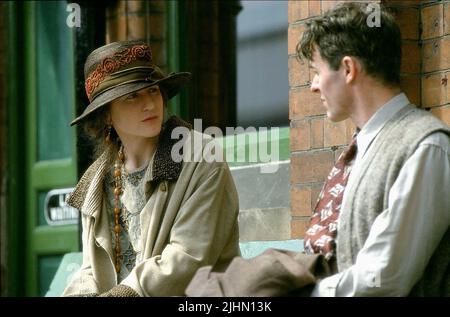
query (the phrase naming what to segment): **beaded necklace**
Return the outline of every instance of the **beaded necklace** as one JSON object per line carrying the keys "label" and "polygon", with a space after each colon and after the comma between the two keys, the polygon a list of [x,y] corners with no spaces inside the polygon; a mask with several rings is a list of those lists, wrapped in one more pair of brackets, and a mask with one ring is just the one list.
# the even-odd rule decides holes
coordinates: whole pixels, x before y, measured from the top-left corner
{"label": "beaded necklace", "polygon": [[121,268],[121,263],[122,257],[121,253],[120,238],[121,229],[119,224],[119,220],[121,213],[120,200],[120,196],[123,192],[122,188],[121,175],[121,168],[124,163],[125,159],[123,151],[123,146],[121,143],[118,153],[118,157],[115,163],[114,168],[114,182],[115,186],[114,191],[114,221],[115,225],[114,228],[116,244],[115,247],[115,265],[116,273],[119,273]]}

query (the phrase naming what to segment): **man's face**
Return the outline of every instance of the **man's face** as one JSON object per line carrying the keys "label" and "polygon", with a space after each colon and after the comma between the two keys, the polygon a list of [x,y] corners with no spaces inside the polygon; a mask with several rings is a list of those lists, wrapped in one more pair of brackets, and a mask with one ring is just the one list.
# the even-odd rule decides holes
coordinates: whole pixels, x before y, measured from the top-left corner
{"label": "man's face", "polygon": [[332,70],[327,61],[323,59],[317,49],[314,49],[313,58],[311,62],[311,67],[314,71],[314,77],[311,84],[311,91],[313,92],[320,93],[320,97],[323,104],[327,111],[327,117],[334,122],[338,122],[347,119],[350,115],[349,108],[350,110],[349,88],[346,83],[345,72],[342,66],[336,71]]}

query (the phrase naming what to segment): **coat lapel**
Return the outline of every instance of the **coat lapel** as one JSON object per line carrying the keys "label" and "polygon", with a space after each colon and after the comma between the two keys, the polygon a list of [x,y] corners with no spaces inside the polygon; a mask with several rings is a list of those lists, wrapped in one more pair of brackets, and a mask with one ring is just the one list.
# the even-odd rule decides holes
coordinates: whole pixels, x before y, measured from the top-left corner
{"label": "coat lapel", "polygon": [[[143,213],[150,213],[148,229],[152,238],[148,241],[156,242],[162,219],[164,216],[164,208],[168,195],[168,187],[170,181],[176,181],[181,173],[183,161],[178,162],[172,161],[171,154],[172,146],[180,140],[176,138],[172,139],[171,135],[174,128],[179,127],[185,127],[192,130],[191,125],[174,116],[167,120],[163,128],[150,172],[146,181],[146,194],[153,190],[157,191],[152,211],[147,210],[149,203],[144,208]],[[101,212],[104,208],[103,199],[103,180],[108,170],[111,154],[107,149],[88,169],[82,177],[72,193],[67,199],[67,203],[71,206],[78,209],[83,214],[94,218],[94,233],[96,241],[105,249],[108,254],[112,257],[111,243],[110,239],[109,222],[106,216],[107,212]],[[153,254],[154,245],[148,245],[152,250],[146,250]],[[161,186],[166,189],[160,190]]]}

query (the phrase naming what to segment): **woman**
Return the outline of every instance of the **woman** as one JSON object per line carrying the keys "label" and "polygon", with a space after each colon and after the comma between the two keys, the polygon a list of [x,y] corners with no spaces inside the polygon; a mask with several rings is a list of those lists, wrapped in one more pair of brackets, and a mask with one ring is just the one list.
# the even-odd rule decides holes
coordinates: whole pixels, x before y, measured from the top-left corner
{"label": "woman", "polygon": [[[171,137],[172,131],[178,127],[190,127],[187,123],[175,117],[167,118],[166,112],[167,100],[177,94],[179,90],[190,78],[190,73],[173,73],[167,76],[153,63],[150,47],[143,42],[130,41],[112,43],[99,48],[88,56],[85,66],[85,86],[90,103],[82,114],[70,124],[84,123],[86,133],[97,142],[96,151],[99,157],[87,170],[68,199],[68,204],[78,209],[82,218],[83,264],[64,291],[65,296],[171,296],[184,295],[184,290],[198,268],[205,265],[212,265],[218,271],[224,270],[234,256],[239,255],[237,218],[238,212],[238,198],[230,172],[225,162],[208,162],[196,160],[174,160],[171,156],[171,149],[178,140]],[[200,133],[190,130],[186,144],[196,135],[206,139]]]}

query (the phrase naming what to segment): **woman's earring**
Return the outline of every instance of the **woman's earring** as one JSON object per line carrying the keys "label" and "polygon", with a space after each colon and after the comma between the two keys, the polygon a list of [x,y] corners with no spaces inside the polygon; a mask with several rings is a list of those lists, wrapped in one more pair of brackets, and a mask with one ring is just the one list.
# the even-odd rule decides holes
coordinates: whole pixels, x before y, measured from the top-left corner
{"label": "woman's earring", "polygon": [[111,132],[112,126],[110,125],[108,125],[105,130],[105,142],[108,144],[112,143],[111,142]]}

